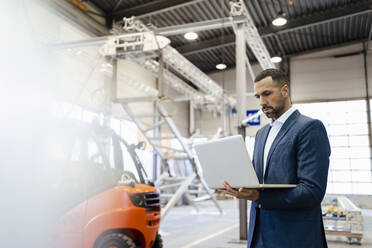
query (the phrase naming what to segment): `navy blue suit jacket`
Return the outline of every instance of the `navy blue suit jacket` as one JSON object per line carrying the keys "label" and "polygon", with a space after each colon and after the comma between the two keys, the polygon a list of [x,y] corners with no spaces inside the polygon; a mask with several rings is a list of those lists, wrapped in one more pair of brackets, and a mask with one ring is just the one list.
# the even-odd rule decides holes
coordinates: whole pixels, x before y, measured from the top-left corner
{"label": "navy blue suit jacket", "polygon": [[[282,248],[318,248],[327,247],[325,237],[320,205],[325,193],[329,166],[330,147],[328,137],[323,122],[301,115],[297,109],[285,122],[275,139],[269,151],[265,175],[263,175],[263,160],[265,143],[270,129],[270,125],[265,126],[256,133],[253,162],[260,183],[271,184],[297,184],[297,188],[289,189],[266,189],[260,192],[258,202],[252,202],[250,214],[248,237],[248,247]],[[252,242],[254,235],[256,241]]]}

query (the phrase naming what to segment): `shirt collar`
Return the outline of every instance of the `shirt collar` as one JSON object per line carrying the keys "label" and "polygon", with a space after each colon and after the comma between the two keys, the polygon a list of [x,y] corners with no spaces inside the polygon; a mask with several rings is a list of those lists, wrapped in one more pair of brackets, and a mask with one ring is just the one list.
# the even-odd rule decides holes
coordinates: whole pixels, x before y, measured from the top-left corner
{"label": "shirt collar", "polygon": [[292,113],[296,111],[296,108],[292,106],[291,108],[290,108],[277,119],[278,120],[272,121],[272,119],[270,119],[270,124],[272,127],[274,123],[278,123],[283,124],[289,117]]}

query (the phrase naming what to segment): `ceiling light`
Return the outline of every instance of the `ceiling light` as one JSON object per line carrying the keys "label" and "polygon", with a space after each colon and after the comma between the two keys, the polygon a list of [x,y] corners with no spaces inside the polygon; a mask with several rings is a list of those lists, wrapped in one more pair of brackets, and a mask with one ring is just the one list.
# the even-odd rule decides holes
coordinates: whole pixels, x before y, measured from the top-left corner
{"label": "ceiling light", "polygon": [[184,38],[188,40],[194,40],[198,38],[198,34],[194,32],[188,32],[184,34]]}
{"label": "ceiling light", "polygon": [[217,64],[216,67],[218,70],[222,70],[226,69],[227,65],[226,67],[226,64],[220,63],[221,64]]}
{"label": "ceiling light", "polygon": [[273,56],[275,57],[271,57],[271,59],[270,59],[272,63],[278,63],[282,61],[282,58],[278,56]]}
{"label": "ceiling light", "polygon": [[283,13],[279,13],[277,17],[272,21],[272,24],[275,26],[282,26],[286,24],[287,23],[287,19],[285,18],[285,14]]}

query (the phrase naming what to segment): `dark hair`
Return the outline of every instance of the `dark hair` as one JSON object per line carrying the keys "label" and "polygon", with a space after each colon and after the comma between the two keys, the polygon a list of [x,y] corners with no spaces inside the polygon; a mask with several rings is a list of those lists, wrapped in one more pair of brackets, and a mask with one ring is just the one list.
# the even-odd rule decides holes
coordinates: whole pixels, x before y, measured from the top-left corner
{"label": "dark hair", "polygon": [[277,82],[280,86],[282,86],[286,84],[289,85],[289,80],[288,78],[281,70],[277,69],[266,69],[258,74],[255,79],[254,81],[255,83],[267,77],[271,77],[273,81]]}

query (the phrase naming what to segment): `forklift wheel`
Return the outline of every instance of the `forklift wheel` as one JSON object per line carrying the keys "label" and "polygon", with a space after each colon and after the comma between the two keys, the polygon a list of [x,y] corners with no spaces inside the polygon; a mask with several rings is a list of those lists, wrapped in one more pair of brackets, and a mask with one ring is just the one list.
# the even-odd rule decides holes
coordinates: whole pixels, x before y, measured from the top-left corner
{"label": "forklift wheel", "polygon": [[136,246],[133,240],[128,236],[124,234],[120,233],[113,233],[107,235],[102,239],[100,243],[97,247],[100,248],[136,248]]}
{"label": "forklift wheel", "polygon": [[155,244],[154,242],[153,248],[163,248],[163,241],[160,234],[157,234],[156,237]]}

